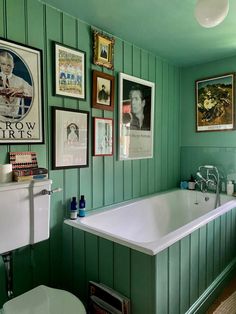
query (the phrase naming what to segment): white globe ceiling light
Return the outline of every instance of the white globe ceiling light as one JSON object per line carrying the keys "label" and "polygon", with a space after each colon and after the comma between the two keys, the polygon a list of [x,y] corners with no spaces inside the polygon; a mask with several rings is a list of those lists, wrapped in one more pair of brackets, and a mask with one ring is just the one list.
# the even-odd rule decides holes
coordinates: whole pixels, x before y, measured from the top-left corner
{"label": "white globe ceiling light", "polygon": [[195,16],[199,24],[204,27],[209,28],[214,27],[221,23],[224,20],[228,13],[229,9],[229,0],[198,0],[195,9]]}

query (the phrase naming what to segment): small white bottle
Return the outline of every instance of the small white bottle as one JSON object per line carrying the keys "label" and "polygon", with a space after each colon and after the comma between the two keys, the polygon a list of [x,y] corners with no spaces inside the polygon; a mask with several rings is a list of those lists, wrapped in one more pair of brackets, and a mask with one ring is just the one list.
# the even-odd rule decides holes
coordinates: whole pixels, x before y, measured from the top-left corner
{"label": "small white bottle", "polygon": [[234,191],[234,185],[232,181],[228,181],[227,184],[227,195],[233,195]]}

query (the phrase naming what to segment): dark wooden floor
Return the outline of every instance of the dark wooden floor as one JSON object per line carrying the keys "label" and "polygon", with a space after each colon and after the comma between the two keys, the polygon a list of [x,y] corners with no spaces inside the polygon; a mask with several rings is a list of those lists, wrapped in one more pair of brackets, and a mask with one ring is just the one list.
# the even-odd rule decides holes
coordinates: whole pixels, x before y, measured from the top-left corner
{"label": "dark wooden floor", "polygon": [[212,314],[221,303],[222,302],[228,298],[235,290],[236,292],[236,275],[229,283],[226,288],[223,289],[221,294],[219,296],[213,303],[207,311],[206,314]]}

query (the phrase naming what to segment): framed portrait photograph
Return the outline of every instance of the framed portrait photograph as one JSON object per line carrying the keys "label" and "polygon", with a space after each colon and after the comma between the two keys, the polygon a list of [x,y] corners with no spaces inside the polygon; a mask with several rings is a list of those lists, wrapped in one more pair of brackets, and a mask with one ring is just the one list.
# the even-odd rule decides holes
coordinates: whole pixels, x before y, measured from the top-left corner
{"label": "framed portrait photograph", "polygon": [[98,65],[103,66],[109,69],[113,69],[114,67],[114,45],[115,41],[113,37],[111,37],[107,36],[96,30],[93,30],[94,47],[93,56],[93,60],[94,64]]}
{"label": "framed portrait photograph", "polygon": [[55,52],[55,94],[68,97],[72,97],[85,100],[86,96],[86,77],[85,73],[86,65],[86,52],[70,47],[55,42],[54,44]]}
{"label": "framed portrait photograph", "polygon": [[113,154],[113,119],[109,118],[98,118],[96,117],[93,119],[94,123],[94,156],[112,156]]}
{"label": "framed portrait photograph", "polygon": [[234,86],[235,73],[230,73],[214,77],[198,80],[195,82],[196,96],[196,132],[213,131],[219,131],[230,130],[235,129],[235,121]]}
{"label": "framed portrait photograph", "polygon": [[99,109],[113,111],[114,109],[114,76],[101,72],[94,70],[93,73],[93,88],[92,103],[92,107]]}
{"label": "framed portrait photograph", "polygon": [[88,167],[88,141],[89,133],[88,135],[89,121],[89,113],[86,111],[77,110],[58,107],[52,107],[53,127],[53,139],[52,143],[53,159],[53,169],[71,168],[82,167]]}
{"label": "framed portrait photograph", "polygon": [[42,83],[42,51],[38,49],[0,38],[0,144],[31,144],[44,143],[43,120],[43,106]]}
{"label": "framed portrait photograph", "polygon": [[119,73],[119,84],[120,88],[119,93],[119,159],[122,160],[136,159],[153,158],[153,146],[154,124],[154,117],[155,83],[122,73]]}

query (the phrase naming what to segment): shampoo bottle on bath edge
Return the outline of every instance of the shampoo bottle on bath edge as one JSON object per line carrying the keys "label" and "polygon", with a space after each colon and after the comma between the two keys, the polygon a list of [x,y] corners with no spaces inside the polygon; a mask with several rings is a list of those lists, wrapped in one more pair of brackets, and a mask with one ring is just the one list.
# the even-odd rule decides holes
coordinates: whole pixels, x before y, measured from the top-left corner
{"label": "shampoo bottle on bath edge", "polygon": [[228,181],[227,184],[227,195],[233,195],[234,191],[234,185],[232,181]]}
{"label": "shampoo bottle on bath edge", "polygon": [[73,219],[77,219],[77,204],[76,197],[72,197],[72,199],[70,209],[70,219],[75,220]]}
{"label": "shampoo bottle on bath edge", "polygon": [[195,181],[193,175],[191,175],[191,177],[189,181],[188,182],[188,189],[191,190],[195,190]]}
{"label": "shampoo bottle on bath edge", "polygon": [[81,195],[81,198],[79,202],[79,217],[85,217],[85,202],[84,195]]}

